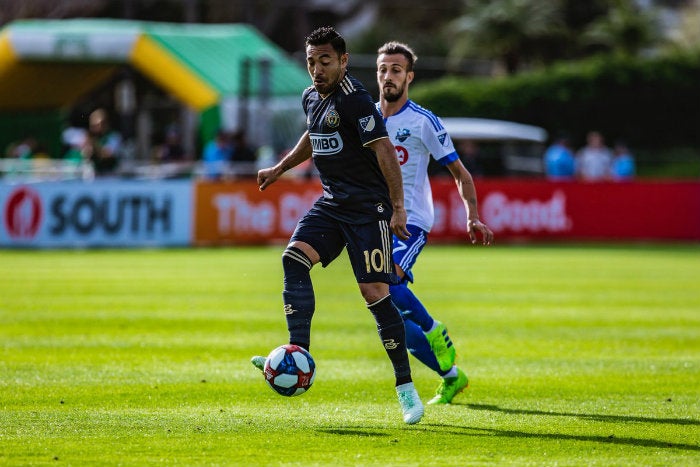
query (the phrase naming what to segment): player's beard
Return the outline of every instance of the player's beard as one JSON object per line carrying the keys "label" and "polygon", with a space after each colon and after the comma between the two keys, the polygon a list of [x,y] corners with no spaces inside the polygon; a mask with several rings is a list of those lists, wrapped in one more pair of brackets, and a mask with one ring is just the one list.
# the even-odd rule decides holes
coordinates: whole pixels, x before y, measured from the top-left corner
{"label": "player's beard", "polygon": [[334,89],[337,82],[331,83],[324,82],[318,83],[314,82],[314,87],[318,93],[324,96],[328,94]]}
{"label": "player's beard", "polygon": [[343,70],[339,66],[338,70],[338,74],[332,79],[324,81],[318,83],[314,81],[313,84],[317,92],[323,96],[327,95],[333,92],[340,82],[344,76]]}
{"label": "player's beard", "polygon": [[394,85],[396,87],[388,87],[384,86],[382,89],[382,96],[385,101],[390,102],[396,102],[401,98],[404,93],[404,86],[403,82],[400,86]]}

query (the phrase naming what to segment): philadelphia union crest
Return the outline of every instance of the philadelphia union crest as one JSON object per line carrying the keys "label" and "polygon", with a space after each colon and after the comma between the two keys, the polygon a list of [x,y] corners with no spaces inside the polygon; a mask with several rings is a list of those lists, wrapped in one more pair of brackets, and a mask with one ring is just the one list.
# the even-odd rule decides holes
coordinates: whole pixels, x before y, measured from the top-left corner
{"label": "philadelphia union crest", "polygon": [[338,112],[334,109],[332,109],[326,114],[325,121],[326,125],[331,128],[336,128],[339,126],[340,120],[340,116]]}

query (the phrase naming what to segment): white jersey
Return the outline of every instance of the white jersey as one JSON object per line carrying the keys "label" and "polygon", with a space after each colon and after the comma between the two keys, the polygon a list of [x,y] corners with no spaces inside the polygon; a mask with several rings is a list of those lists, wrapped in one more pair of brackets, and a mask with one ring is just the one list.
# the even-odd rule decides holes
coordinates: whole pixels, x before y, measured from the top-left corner
{"label": "white jersey", "polygon": [[396,149],[402,172],[407,223],[417,226],[426,231],[430,231],[434,222],[434,212],[431,187],[428,176],[428,166],[431,156],[441,164],[445,165],[459,158],[455,150],[453,142],[443,126],[442,121],[430,111],[420,106],[409,99],[399,112],[387,118],[384,118],[387,131],[392,142]]}

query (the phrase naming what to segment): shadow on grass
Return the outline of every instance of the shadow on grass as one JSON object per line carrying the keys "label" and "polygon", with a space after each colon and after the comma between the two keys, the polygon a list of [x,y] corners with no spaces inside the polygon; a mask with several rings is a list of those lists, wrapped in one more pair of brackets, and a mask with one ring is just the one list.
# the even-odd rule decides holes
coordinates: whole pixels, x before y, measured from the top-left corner
{"label": "shadow on grass", "polygon": [[571,435],[556,433],[532,433],[510,430],[501,430],[488,428],[468,427],[452,425],[430,424],[422,424],[421,427],[429,427],[428,430],[443,433],[448,429],[451,434],[455,435],[478,436],[493,436],[509,438],[521,438],[567,440],[593,442],[608,444],[624,445],[646,447],[657,449],[677,449],[691,451],[700,451],[700,446],[696,445],[679,443],[673,443],[657,440],[622,437],[617,437],[613,435],[605,436],[577,435]]}
{"label": "shadow on grass", "polygon": [[[520,431],[438,424],[432,424],[420,423],[414,427],[443,434],[447,433],[463,436],[490,436],[510,438],[522,438],[564,440],[592,442],[617,445],[625,445],[661,449],[677,449],[691,451],[700,451],[700,445],[668,442],[650,439],[623,437],[618,437],[613,434],[606,436],[580,435],[555,433],[531,433]],[[683,425],[700,425],[699,420],[687,419],[670,419],[628,416],[587,414],[560,412],[549,412],[534,410],[503,408],[495,405],[477,404],[453,404],[477,410],[500,412],[510,414],[537,415],[543,415],[578,418],[597,421],[621,423],[637,422],[644,423],[659,423]],[[381,431],[358,428],[334,428],[332,429],[320,429],[316,431],[334,435],[349,436],[384,437],[391,435]]]}
{"label": "shadow on grass", "polygon": [[537,415],[541,415],[567,417],[572,417],[589,420],[605,422],[632,422],[653,423],[683,425],[700,425],[700,421],[692,419],[682,419],[660,418],[630,416],[618,415],[583,414],[579,413],[555,412],[521,409],[512,409],[500,407],[496,405],[476,404],[465,404],[453,403],[453,405],[461,405],[473,410],[478,410],[498,412],[510,414]]}
{"label": "shadow on grass", "polygon": [[[661,449],[677,449],[691,451],[700,451],[700,446],[691,444],[675,443],[649,439],[618,437],[612,434],[607,436],[578,435],[555,433],[531,433],[519,431],[440,424],[433,424],[419,423],[415,428],[442,434],[449,434],[461,436],[489,436],[509,438],[525,438],[592,442],[617,445],[625,445]],[[379,437],[391,436],[390,433],[360,428],[335,428],[333,429],[319,429],[315,431],[333,435],[348,436]]]}

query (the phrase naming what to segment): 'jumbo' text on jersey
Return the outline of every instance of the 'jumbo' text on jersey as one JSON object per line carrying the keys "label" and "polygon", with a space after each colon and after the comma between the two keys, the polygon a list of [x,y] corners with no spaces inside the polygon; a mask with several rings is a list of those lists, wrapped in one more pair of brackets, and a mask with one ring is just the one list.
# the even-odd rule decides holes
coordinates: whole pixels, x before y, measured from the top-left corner
{"label": "'jumbo' text on jersey", "polygon": [[404,200],[408,224],[416,225],[426,231],[430,231],[434,222],[434,214],[432,194],[428,176],[428,166],[431,156],[444,166],[459,158],[452,141],[439,118],[430,111],[421,107],[409,99],[398,113],[385,119],[385,124],[390,138],[396,150],[402,172],[404,191]]}
{"label": "'jumbo' text on jersey", "polygon": [[346,74],[334,91],[323,99],[313,86],[303,92],[302,102],[307,118],[307,125],[313,152],[313,160],[319,172],[324,194],[315,204],[333,217],[344,222],[355,223],[366,223],[391,218],[392,210],[388,188],[375,153],[366,145],[387,135],[384,123],[369,94],[358,80]]}

